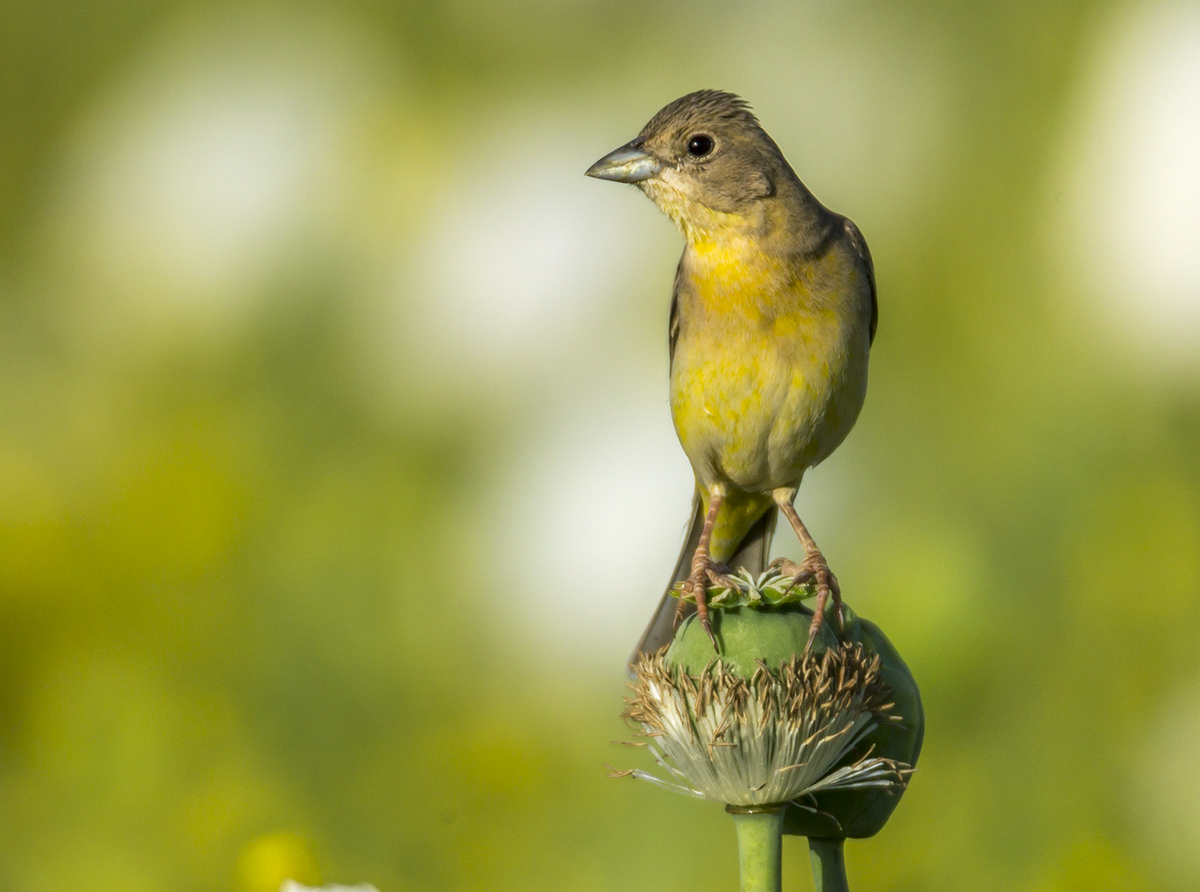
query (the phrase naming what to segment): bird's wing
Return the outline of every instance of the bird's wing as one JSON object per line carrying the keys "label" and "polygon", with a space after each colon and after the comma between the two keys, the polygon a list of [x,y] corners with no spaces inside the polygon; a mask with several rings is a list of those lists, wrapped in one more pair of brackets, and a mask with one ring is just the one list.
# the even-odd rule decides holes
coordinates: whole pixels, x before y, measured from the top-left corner
{"label": "bird's wing", "polygon": [[[691,516],[680,555],[667,588],[648,624],[628,661],[630,668],[642,653],[652,653],[671,642],[674,634],[677,601],[671,593],[675,583],[688,578],[692,557],[699,543],[699,537],[703,526],[702,505],[699,490],[694,495]],[[682,257],[675,276],[669,314],[668,337],[669,369],[673,359],[680,332],[680,291],[683,261]]]}
{"label": "bird's wing", "polygon": [[851,245],[866,268],[870,291],[871,305],[871,315],[869,327],[869,342],[873,343],[878,323],[878,308],[876,282],[873,263],[869,248],[860,230],[851,220],[843,218],[846,234]]}
{"label": "bird's wing", "polygon": [[[642,653],[651,653],[670,643],[674,635],[677,600],[671,594],[675,582],[688,579],[692,557],[699,543],[699,537],[703,526],[702,505],[699,490],[694,495],[691,516],[681,552],[666,591],[628,661],[630,668]],[[683,261],[682,257],[675,275],[669,314],[668,337],[669,369],[672,363],[680,331],[680,292]],[[695,610],[694,606],[686,609]]]}
{"label": "bird's wing", "polygon": [[668,342],[669,368],[671,368],[680,330],[680,300],[679,296],[682,277],[682,268],[683,262],[682,257],[675,276],[669,313]]}

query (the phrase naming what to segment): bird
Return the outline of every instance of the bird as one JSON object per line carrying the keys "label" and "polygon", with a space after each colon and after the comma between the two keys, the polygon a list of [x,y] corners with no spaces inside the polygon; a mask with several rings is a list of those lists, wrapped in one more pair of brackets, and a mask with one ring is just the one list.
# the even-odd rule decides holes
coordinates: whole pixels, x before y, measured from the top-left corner
{"label": "bird", "polygon": [[585,172],[590,177],[635,185],[673,221],[685,239],[675,275],[669,317],[670,406],[676,434],[694,472],[695,486],[690,524],[672,578],[631,659],[666,646],[691,608],[677,593],[692,596],[699,621],[717,650],[707,599],[708,585],[733,586],[731,564],[757,574],[764,569],[779,514],[788,521],[806,554],[800,564],[780,557],[768,565],[790,579],[789,585],[812,583],[818,595],[805,651],[811,649],[830,599],[842,624],[841,592],[837,579],[793,505],[806,470],[826,459],[845,439],[860,414],[866,396],[869,354],[879,320],[874,268],[865,239],[853,221],[826,208],[801,181],[744,98],[711,88],[690,93],[661,108],[633,139],[599,159]]}

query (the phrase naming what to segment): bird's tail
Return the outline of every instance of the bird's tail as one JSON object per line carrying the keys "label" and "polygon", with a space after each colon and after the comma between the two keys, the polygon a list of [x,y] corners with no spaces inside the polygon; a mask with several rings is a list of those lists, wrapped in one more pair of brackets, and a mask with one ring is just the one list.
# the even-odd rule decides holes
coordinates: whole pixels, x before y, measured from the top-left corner
{"label": "bird's tail", "polygon": [[[629,660],[630,667],[642,653],[651,653],[670,643],[674,635],[677,600],[670,592],[676,583],[687,579],[690,573],[692,559],[698,546],[704,520],[701,497],[698,491],[693,500],[692,516],[685,541],[666,591]],[[744,568],[756,576],[764,571],[769,560],[770,547],[779,511],[772,506],[749,530],[728,563],[734,571]],[[685,605],[685,616],[695,611],[693,605]]]}

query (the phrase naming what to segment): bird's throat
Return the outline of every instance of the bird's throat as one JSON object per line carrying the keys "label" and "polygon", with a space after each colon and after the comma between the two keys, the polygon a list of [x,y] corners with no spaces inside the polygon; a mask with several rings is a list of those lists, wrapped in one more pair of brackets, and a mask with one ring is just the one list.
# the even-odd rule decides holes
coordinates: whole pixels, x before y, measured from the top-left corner
{"label": "bird's throat", "polygon": [[719,239],[690,240],[684,258],[682,273],[688,277],[688,291],[710,312],[723,313],[733,311],[757,317],[759,305],[766,294],[782,280],[784,270],[772,256],[761,251],[751,240],[739,237],[727,237]]}

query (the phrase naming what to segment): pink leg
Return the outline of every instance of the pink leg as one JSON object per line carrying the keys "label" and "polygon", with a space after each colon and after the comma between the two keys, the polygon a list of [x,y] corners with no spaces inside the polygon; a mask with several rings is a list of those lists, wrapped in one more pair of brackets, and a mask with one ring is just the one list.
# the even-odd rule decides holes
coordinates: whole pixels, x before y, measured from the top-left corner
{"label": "pink leg", "polygon": [[772,566],[793,577],[792,585],[807,581],[815,581],[817,586],[817,601],[805,652],[810,650],[823,621],[826,604],[832,595],[840,628],[845,629],[840,589],[836,578],[830,570],[823,556],[795,510],[793,503],[796,489],[776,490],[773,495],[775,502],[793,528],[806,553],[805,560],[799,564],[781,558],[772,562]]}
{"label": "pink leg", "polygon": [[[710,497],[710,502],[698,544],[692,561],[691,572],[683,588],[683,593],[690,593],[695,597],[698,619],[716,649],[717,645],[711,626],[711,621],[707,604],[707,588],[710,581],[718,585],[734,585],[735,583],[725,575],[727,569],[713,562],[710,553],[711,541],[717,515],[723,500],[723,493],[713,492]],[[686,604],[681,598],[677,607],[675,622],[677,626],[682,616]]]}

